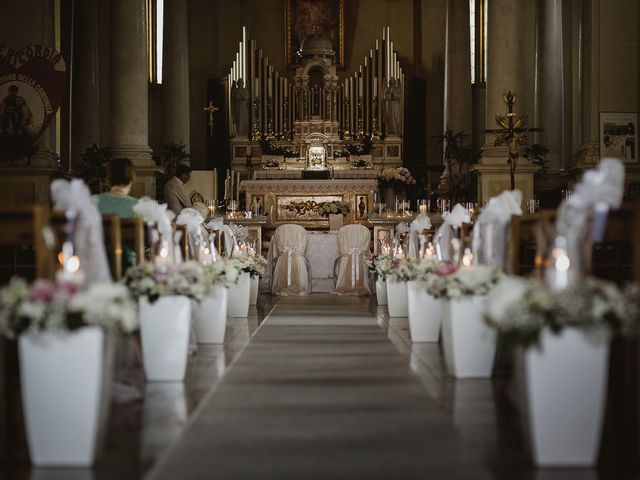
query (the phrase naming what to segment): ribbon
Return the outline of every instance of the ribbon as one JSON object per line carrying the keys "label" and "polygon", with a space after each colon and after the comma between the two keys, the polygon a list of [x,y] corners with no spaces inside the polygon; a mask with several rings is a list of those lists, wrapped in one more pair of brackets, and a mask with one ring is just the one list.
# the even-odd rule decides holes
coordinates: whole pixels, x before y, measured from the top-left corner
{"label": "ribbon", "polygon": [[358,247],[354,247],[350,249],[348,253],[351,257],[351,284],[352,288],[355,288],[356,283],[360,278],[359,258],[362,252],[362,249]]}
{"label": "ribbon", "polygon": [[287,288],[290,288],[292,283],[292,256],[293,254],[296,250],[296,248],[292,246],[285,246],[281,249],[287,254]]}

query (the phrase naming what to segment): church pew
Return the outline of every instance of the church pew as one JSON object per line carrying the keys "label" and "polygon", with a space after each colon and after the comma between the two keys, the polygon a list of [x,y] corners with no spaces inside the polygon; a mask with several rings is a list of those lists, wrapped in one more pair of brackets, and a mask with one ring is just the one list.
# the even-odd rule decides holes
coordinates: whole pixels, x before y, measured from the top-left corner
{"label": "church pew", "polygon": [[121,240],[123,245],[128,245],[132,246],[136,254],[136,263],[139,264],[143,262],[145,258],[145,240],[144,221],[139,218],[135,218],[131,219],[120,219]]}
{"label": "church pew", "polygon": [[6,207],[0,208],[0,266],[0,284],[5,284],[15,274],[30,280],[37,278],[52,278],[54,272],[50,241],[47,227],[49,223],[49,212],[47,207],[39,205],[32,205],[23,207]]}
{"label": "church pew", "polygon": [[545,252],[548,248],[545,231],[555,223],[556,211],[550,210],[548,211],[541,211],[533,214],[517,215],[512,216],[509,241],[508,260],[507,268],[509,273],[520,276],[529,274],[540,275]]}

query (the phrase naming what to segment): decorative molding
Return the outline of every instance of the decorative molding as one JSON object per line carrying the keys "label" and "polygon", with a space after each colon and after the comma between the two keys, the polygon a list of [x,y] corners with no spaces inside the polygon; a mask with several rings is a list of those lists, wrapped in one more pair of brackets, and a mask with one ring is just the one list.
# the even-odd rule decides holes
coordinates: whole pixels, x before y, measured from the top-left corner
{"label": "decorative molding", "polygon": [[285,193],[292,194],[296,193],[317,194],[335,193],[337,191],[353,192],[376,191],[378,187],[377,180],[346,180],[324,180],[318,181],[302,180],[298,181],[276,180],[271,181],[257,180],[251,180],[242,182],[240,189],[252,194],[277,193]]}

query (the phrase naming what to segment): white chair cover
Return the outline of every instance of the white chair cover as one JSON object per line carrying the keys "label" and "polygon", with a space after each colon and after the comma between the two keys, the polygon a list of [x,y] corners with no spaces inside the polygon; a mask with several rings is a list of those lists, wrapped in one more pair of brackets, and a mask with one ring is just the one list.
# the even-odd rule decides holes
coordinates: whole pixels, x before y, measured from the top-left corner
{"label": "white chair cover", "polygon": [[271,282],[271,290],[273,295],[309,295],[311,283],[311,274],[305,254],[307,243],[307,232],[302,226],[291,224],[286,224],[277,228],[271,240],[268,256],[268,260],[272,266],[275,260]]}
{"label": "white chair cover", "polygon": [[75,228],[73,242],[75,251],[80,259],[80,264],[88,284],[93,283],[111,281],[111,277],[105,247],[101,215],[85,183],[79,179],[69,181],[62,179],[57,179],[52,182],[50,187],[54,210],[64,212],[75,218]]}
{"label": "white chair cover", "polygon": [[366,265],[366,258],[370,250],[370,230],[363,225],[353,224],[344,226],[340,229],[337,236],[337,240],[340,256],[336,261],[338,269],[336,280],[335,294],[343,295],[371,295],[371,289],[368,272]]}

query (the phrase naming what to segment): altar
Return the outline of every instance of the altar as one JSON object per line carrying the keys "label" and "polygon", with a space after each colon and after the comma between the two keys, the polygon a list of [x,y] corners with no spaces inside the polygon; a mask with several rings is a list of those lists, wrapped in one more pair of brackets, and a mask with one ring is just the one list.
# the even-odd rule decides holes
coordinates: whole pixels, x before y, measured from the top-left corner
{"label": "altar", "polygon": [[375,178],[337,178],[326,180],[302,180],[298,178],[249,180],[242,181],[239,188],[245,192],[247,206],[258,205],[269,215],[270,225],[274,227],[288,223],[295,223],[311,229],[328,229],[328,218],[319,213],[323,202],[340,201],[347,203],[351,208],[351,212],[344,217],[344,224],[359,223],[368,225],[368,216],[373,210],[373,201],[374,193],[377,189],[377,174]]}

